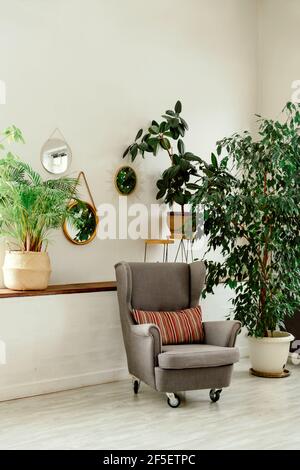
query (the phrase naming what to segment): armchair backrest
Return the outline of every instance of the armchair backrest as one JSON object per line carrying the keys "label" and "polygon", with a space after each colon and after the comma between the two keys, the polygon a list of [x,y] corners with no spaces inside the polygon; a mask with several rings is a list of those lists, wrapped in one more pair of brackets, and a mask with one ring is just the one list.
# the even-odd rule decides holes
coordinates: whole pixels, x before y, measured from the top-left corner
{"label": "armchair backrest", "polygon": [[138,309],[156,311],[165,311],[176,310],[193,307],[198,305],[205,278],[205,266],[203,262],[199,261],[190,264],[182,263],[130,263],[122,262],[115,265],[122,326],[132,324],[131,309]]}

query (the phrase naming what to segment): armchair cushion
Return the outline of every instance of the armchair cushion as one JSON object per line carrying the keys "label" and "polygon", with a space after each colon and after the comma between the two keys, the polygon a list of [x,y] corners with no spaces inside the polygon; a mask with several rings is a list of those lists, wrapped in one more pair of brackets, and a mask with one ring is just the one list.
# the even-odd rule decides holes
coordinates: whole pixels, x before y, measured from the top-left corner
{"label": "armchair cushion", "polygon": [[189,345],[186,344],[182,345],[172,345],[164,346],[161,354],[158,355],[158,363],[160,368],[165,369],[179,369],[202,368],[215,367],[229,365],[239,361],[239,352],[238,348],[226,347],[222,347],[204,344],[191,344]]}
{"label": "armchair cushion", "polygon": [[204,341],[204,333],[202,325],[202,316],[201,307],[199,306],[193,308],[175,311],[146,311],[133,309],[132,314],[134,319],[137,324],[156,324],[160,331],[163,345],[172,344],[177,344],[200,343]]}

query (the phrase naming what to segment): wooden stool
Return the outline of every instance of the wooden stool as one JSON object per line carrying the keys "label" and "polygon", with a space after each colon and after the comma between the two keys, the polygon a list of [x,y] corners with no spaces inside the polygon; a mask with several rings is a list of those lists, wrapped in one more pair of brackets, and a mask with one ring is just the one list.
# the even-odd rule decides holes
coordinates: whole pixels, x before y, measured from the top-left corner
{"label": "wooden stool", "polygon": [[170,244],[174,244],[174,240],[172,239],[145,239],[144,242],[145,242],[144,261],[145,262],[146,262],[147,256],[147,251],[148,245],[163,245],[163,262],[168,262],[168,248]]}

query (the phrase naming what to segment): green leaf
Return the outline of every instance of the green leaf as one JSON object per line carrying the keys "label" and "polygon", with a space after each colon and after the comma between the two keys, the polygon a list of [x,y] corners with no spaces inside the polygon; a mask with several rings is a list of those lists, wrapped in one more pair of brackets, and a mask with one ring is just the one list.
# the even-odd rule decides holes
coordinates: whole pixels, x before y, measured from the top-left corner
{"label": "green leaf", "polygon": [[143,142],[138,145],[139,150],[143,152],[148,151],[149,151],[149,148],[147,143],[145,142]]}
{"label": "green leaf", "polygon": [[208,168],[204,168],[203,171],[204,174],[209,178],[213,177],[214,175],[214,173]]}
{"label": "green leaf", "polygon": [[233,289],[237,287],[237,281],[234,279],[230,279],[227,281],[227,285],[231,288]]}
{"label": "green leaf", "polygon": [[190,161],[196,161],[200,163],[203,163],[203,160],[199,157],[190,152],[186,152],[184,155],[184,158]]}
{"label": "green leaf", "polygon": [[180,116],[180,121],[185,129],[186,130],[190,129],[189,128],[189,127],[186,121],[181,117]]}
{"label": "green leaf", "polygon": [[151,134],[147,133],[143,136],[142,141],[143,142],[147,142],[147,141],[151,136]]}
{"label": "green leaf", "polygon": [[181,169],[184,171],[186,171],[191,168],[191,164],[186,160],[182,158],[180,160],[179,166],[180,164]]}
{"label": "green leaf", "polygon": [[180,114],[182,110],[182,105],[180,101],[178,100],[176,104],[175,105],[175,112],[178,114]]}
{"label": "green leaf", "polygon": [[171,148],[171,145],[169,140],[165,138],[164,138],[160,140],[160,144],[163,149],[168,150]]}
{"label": "green leaf", "polygon": [[166,189],[166,184],[164,179],[161,179],[157,181],[156,185],[158,189]]}
{"label": "green leaf", "polygon": [[227,155],[226,157],[225,157],[221,160],[220,167],[221,169],[225,169],[227,166],[227,165],[229,158]]}
{"label": "green leaf", "polygon": [[180,135],[178,129],[176,128],[172,128],[171,126],[170,131],[172,139],[176,140],[178,139]]}
{"label": "green leaf", "polygon": [[156,198],[158,200],[164,197],[164,196],[166,192],[166,190],[164,189],[162,189],[157,193]]}
{"label": "green leaf", "polygon": [[175,114],[173,110],[167,110],[165,114],[169,115],[170,116],[175,116]]}
{"label": "green leaf", "polygon": [[149,133],[154,135],[159,134],[159,127],[155,125],[152,125],[149,129]]}
{"label": "green leaf", "polygon": [[135,140],[136,141],[141,137],[143,133],[143,129],[140,129],[137,134]]}
{"label": "green leaf", "polygon": [[177,204],[181,205],[181,206],[185,204],[185,199],[183,194],[181,193],[177,193],[176,195],[175,193],[174,200]]}
{"label": "green leaf", "polygon": [[159,127],[159,131],[160,133],[164,133],[167,129],[167,124],[164,120],[160,125]]}
{"label": "green leaf", "polygon": [[132,157],[132,161],[134,161],[137,155],[138,151],[138,145],[136,144],[134,144],[131,146],[130,153]]}
{"label": "green leaf", "polygon": [[179,124],[178,128],[179,134],[182,136],[180,137],[184,137],[185,133],[185,129],[184,129],[183,125]]}
{"label": "green leaf", "polygon": [[218,164],[217,159],[214,153],[213,154],[212,152],[211,157],[212,166],[217,169],[218,168]]}
{"label": "green leaf", "polygon": [[159,139],[157,138],[150,138],[148,141],[148,145],[150,146],[152,150],[154,155],[156,155],[157,149],[159,143]]}
{"label": "green leaf", "polygon": [[201,187],[197,184],[193,183],[189,183],[185,186],[189,189],[193,190],[197,190]]}
{"label": "green leaf", "polygon": [[170,123],[170,124],[172,128],[177,128],[180,122],[178,118],[171,118]]}
{"label": "green leaf", "polygon": [[180,154],[184,154],[185,150],[184,142],[180,139],[179,139],[177,144],[178,150],[178,151]]}
{"label": "green leaf", "polygon": [[127,148],[124,152],[122,158],[125,158],[129,152],[131,146],[127,147]]}

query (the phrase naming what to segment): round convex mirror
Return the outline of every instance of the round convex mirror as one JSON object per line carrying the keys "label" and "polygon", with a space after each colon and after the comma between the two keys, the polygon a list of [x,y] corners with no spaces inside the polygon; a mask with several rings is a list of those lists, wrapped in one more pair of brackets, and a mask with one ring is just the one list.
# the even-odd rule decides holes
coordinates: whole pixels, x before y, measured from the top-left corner
{"label": "round convex mirror", "polygon": [[136,173],[133,168],[132,168],[128,166],[125,166],[120,168],[117,172],[115,176],[115,184],[118,192],[122,195],[127,196],[125,195],[130,195],[136,189],[137,183],[137,177]]}
{"label": "round convex mirror", "polygon": [[58,175],[66,172],[71,164],[72,154],[71,150],[67,143],[63,140],[58,138],[49,138],[45,143],[42,148],[41,153],[41,162],[45,170],[50,173]]}
{"label": "round convex mirror", "polygon": [[95,208],[90,204],[86,202],[82,201],[75,201],[70,204],[69,209],[69,214],[63,226],[63,231],[67,239],[72,243],[79,245],[84,245],[90,243],[95,237],[97,232],[98,218]]}

